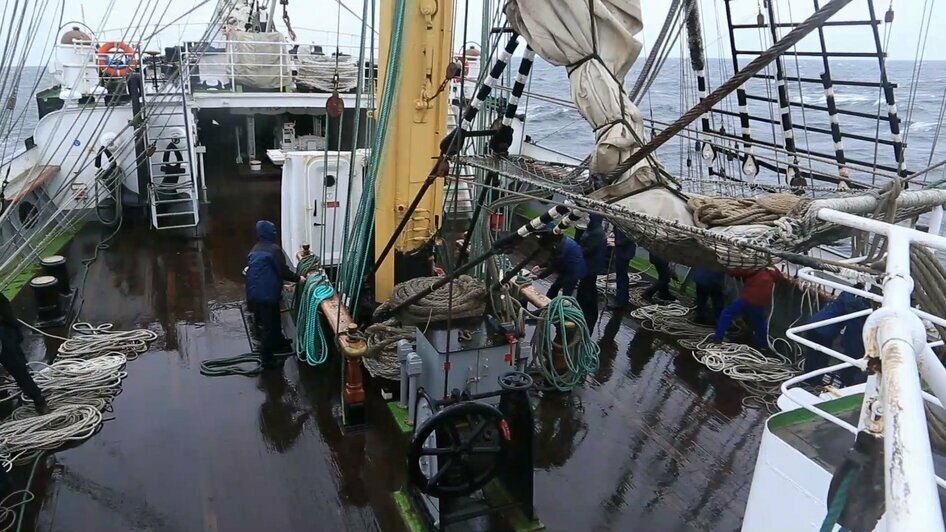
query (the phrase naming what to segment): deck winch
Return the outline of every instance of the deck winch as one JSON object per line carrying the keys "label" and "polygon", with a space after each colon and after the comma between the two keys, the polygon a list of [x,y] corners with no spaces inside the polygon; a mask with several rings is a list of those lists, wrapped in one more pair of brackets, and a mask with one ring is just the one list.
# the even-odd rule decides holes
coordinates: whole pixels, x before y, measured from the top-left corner
{"label": "deck winch", "polygon": [[407,458],[408,485],[398,496],[406,520],[418,518],[429,528],[442,529],[449,525],[476,519],[502,519],[535,523],[533,500],[533,419],[528,393],[533,384],[531,377],[519,370],[527,365],[529,354],[503,326],[490,316],[457,320],[448,328],[443,324],[432,324],[424,331],[416,331],[416,349],[403,339],[397,346],[402,361],[401,406],[408,408],[408,421],[413,427]]}

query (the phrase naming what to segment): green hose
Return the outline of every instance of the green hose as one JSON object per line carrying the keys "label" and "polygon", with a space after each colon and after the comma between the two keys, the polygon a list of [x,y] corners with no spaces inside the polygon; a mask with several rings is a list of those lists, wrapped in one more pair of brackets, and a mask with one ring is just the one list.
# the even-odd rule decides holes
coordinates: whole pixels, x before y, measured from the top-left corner
{"label": "green hose", "polygon": [[346,253],[339,274],[339,288],[346,296],[354,317],[359,309],[357,304],[369,255],[368,251],[373,242],[374,230],[374,207],[375,187],[386,146],[385,140],[391,115],[394,111],[395,103],[400,83],[400,58],[404,25],[406,0],[398,0],[395,15],[395,19],[390,41],[388,68],[386,73],[384,95],[381,103],[376,137],[371,151],[368,175],[364,183],[363,194],[356,213],[355,227],[348,237],[351,247]]}
{"label": "green hose", "polygon": [[830,503],[828,511],[820,529],[821,532],[831,532],[837,524],[846,504],[850,487],[858,473],[858,469],[851,467],[840,482],[838,489]]}
{"label": "green hose", "polygon": [[224,376],[237,375],[252,376],[257,375],[262,372],[262,366],[260,356],[253,354],[245,354],[238,356],[206,360],[200,363],[200,374],[207,376]]}
{"label": "green hose", "polygon": [[334,296],[334,290],[327,280],[324,270],[317,270],[310,275],[305,282],[297,311],[296,324],[296,338],[295,347],[297,358],[313,366],[321,364],[326,361],[328,353],[328,345],[321,324],[319,309],[319,303]]}
{"label": "green hose", "polygon": [[[540,319],[535,331],[532,342],[539,370],[546,384],[561,392],[569,392],[582,382],[586,375],[596,372],[599,367],[600,348],[591,338],[583,313],[575,298],[564,296],[554,297],[540,315]],[[556,333],[560,333],[562,356],[566,369],[563,374],[554,368],[554,358]],[[574,324],[574,329],[570,334],[566,325],[569,321]]]}

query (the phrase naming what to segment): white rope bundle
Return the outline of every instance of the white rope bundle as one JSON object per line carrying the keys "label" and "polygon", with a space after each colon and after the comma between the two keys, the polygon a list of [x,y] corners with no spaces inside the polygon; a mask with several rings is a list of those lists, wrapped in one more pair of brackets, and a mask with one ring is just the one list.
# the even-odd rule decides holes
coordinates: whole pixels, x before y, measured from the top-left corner
{"label": "white rope bundle", "polygon": [[44,415],[7,420],[0,425],[0,457],[6,470],[10,470],[13,464],[22,464],[34,458],[40,451],[56,449],[70,441],[82,441],[93,435],[99,428],[103,421],[102,413],[94,406],[83,404],[62,404]]}
{"label": "white rope bundle", "polygon": [[[616,295],[616,273],[609,273],[608,275],[598,276],[596,283],[599,293],[606,295]],[[635,285],[643,283],[643,273],[633,272],[628,273],[629,281],[629,285]]]}
{"label": "white rope bundle", "polygon": [[681,340],[680,345],[693,351],[694,358],[709,369],[715,372],[720,372],[738,381],[774,383],[780,383],[797,375],[798,371],[789,360],[780,355],[776,358],[765,355],[748,345],[725,342],[717,343],[710,341],[710,334],[698,341],[690,339]]}
{"label": "white rope bundle", "polygon": [[[0,532],[5,532],[13,527],[16,522],[17,516],[16,510],[21,507],[35,500],[35,495],[30,491],[25,489],[9,492],[0,502]],[[15,502],[7,502],[19,499]]]}
{"label": "white rope bundle", "polygon": [[357,87],[358,77],[358,66],[349,60],[337,60],[333,57],[308,53],[298,53],[297,58],[297,81],[307,84],[322,91],[332,91],[336,89],[340,92],[347,92]]}
{"label": "white rope bundle", "polygon": [[96,326],[83,322],[73,324],[73,329],[76,334],[63,342],[58,351],[61,358],[87,358],[91,356],[98,356],[103,353],[120,353],[125,355],[128,360],[132,360],[148,349],[148,344],[158,338],[156,332],[146,329],[137,329],[126,331],[112,331],[112,323],[106,323]]}
{"label": "white rope bundle", "polygon": [[[61,404],[88,404],[102,411],[108,406],[111,400],[120,390],[122,380],[127,374],[124,370],[127,357],[118,353],[101,356],[86,360],[70,359],[60,360],[50,365],[40,362],[31,362],[29,366],[42,368],[32,374],[34,380],[41,390],[49,405],[54,408]],[[31,403],[27,402],[13,413],[13,419],[19,419],[36,414]],[[5,391],[15,398],[20,389],[10,378],[0,382],[0,391]]]}
{"label": "white rope bundle", "polygon": [[648,330],[686,338],[696,338],[703,337],[712,332],[711,328],[699,325],[685,318],[693,308],[677,303],[673,303],[665,305],[654,304],[637,308],[629,314],[641,322],[641,326]]}

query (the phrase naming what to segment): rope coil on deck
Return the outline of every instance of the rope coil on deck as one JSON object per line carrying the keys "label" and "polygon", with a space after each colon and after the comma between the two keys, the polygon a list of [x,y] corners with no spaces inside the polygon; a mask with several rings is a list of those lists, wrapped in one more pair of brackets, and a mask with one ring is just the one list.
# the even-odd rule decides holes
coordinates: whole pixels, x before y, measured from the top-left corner
{"label": "rope coil on deck", "polygon": [[[87,360],[71,359],[63,359],[51,364],[36,361],[29,363],[30,367],[41,368],[32,374],[33,379],[41,390],[51,409],[63,404],[85,404],[94,406],[102,412],[108,408],[112,399],[120,392],[122,380],[128,375],[124,370],[127,360],[123,354],[115,353],[92,358]],[[25,401],[29,398],[21,394],[18,385],[10,378],[0,382],[0,391],[5,391],[12,397],[21,396]],[[26,403],[12,413],[12,419],[20,419],[36,414],[31,403]]]}
{"label": "rope coil on deck", "polygon": [[[396,345],[399,340],[404,339],[414,343],[416,332],[416,325],[426,326],[427,324],[452,319],[470,318],[483,315],[485,311],[487,291],[484,281],[462,274],[453,283],[452,294],[449,284],[441,287],[409,307],[399,312],[397,320],[392,319],[372,324],[365,329],[368,350],[363,360],[364,366],[372,376],[396,381],[400,379],[400,362],[397,357]],[[388,309],[396,306],[430,287],[442,279],[438,277],[420,277],[394,285],[390,299],[375,310],[376,316]]]}
{"label": "rope coil on deck", "polygon": [[93,435],[100,427],[103,421],[102,413],[95,407],[87,404],[61,404],[45,415],[25,417],[6,421],[0,425],[0,456],[5,468],[8,472],[14,464],[23,464],[35,458],[41,451],[56,449],[71,441],[82,441]]}
{"label": "rope coil on deck", "polygon": [[536,365],[546,384],[561,392],[571,391],[582,382],[587,375],[595,373],[599,367],[600,347],[592,339],[582,311],[575,298],[564,296],[559,296],[552,299],[548,305],[542,310],[532,340]]}
{"label": "rope coil on deck", "polygon": [[64,342],[58,349],[60,358],[88,358],[107,352],[124,354],[128,360],[133,360],[146,351],[150,343],[157,339],[157,333],[147,329],[137,329],[125,331],[113,330],[113,324],[105,323],[95,326],[85,322],[80,322],[73,325],[72,329],[75,334]]}

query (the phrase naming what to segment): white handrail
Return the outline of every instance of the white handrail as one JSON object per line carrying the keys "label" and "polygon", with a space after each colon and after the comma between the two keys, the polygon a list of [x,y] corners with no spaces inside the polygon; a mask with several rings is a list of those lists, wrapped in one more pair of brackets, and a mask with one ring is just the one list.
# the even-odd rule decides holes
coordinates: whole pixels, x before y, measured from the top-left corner
{"label": "white handrail", "polygon": [[[924,398],[920,381],[920,369],[938,384],[933,391],[946,397],[946,370],[936,371],[928,360],[925,329],[920,318],[911,308],[911,295],[914,285],[910,270],[910,244],[918,243],[937,249],[946,250],[946,238],[912,229],[825,208],[818,211],[820,220],[887,236],[888,248],[881,308],[868,317],[863,333],[868,357],[878,357],[882,367],[879,389],[880,410],[873,409],[873,415],[882,417],[884,446],[886,523],[889,529],[939,531],[944,529],[923,402]],[[811,279],[829,286],[827,279]],[[848,288],[853,293],[864,292]]]}

